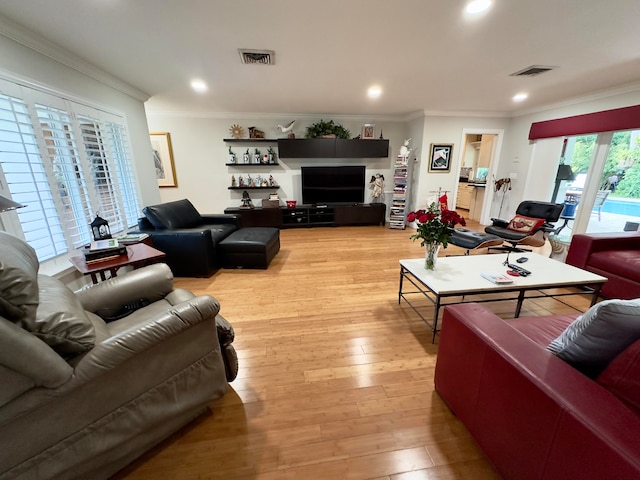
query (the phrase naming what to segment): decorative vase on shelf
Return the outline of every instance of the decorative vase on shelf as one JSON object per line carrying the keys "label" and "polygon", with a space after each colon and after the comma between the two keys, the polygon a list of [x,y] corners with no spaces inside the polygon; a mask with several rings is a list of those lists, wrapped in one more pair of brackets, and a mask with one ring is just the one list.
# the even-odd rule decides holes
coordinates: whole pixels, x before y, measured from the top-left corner
{"label": "decorative vase on shelf", "polygon": [[425,270],[435,270],[439,251],[442,243],[436,242],[431,242],[426,244],[425,265]]}

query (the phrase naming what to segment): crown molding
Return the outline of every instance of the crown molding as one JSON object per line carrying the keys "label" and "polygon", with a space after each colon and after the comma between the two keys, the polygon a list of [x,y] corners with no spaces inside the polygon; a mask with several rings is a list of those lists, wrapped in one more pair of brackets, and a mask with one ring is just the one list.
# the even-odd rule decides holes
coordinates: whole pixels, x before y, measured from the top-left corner
{"label": "crown molding", "polygon": [[41,54],[78,72],[119,91],[139,101],[144,102],[148,100],[150,96],[127,83],[113,76],[101,69],[66,50],[60,46],[16,23],[4,17],[0,16],[0,34],[9,39]]}
{"label": "crown molding", "polygon": [[628,93],[640,92],[640,82],[632,82],[615,87],[602,90],[586,95],[569,99],[541,107],[524,110],[514,113],[513,117],[520,117],[533,114],[542,113],[551,110],[568,107],[578,104],[598,100]]}

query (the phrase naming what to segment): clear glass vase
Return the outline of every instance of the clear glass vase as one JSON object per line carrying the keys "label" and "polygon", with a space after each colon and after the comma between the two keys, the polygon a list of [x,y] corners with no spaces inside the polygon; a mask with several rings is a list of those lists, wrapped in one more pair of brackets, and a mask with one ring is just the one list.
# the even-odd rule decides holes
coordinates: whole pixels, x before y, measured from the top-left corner
{"label": "clear glass vase", "polygon": [[426,244],[425,265],[425,270],[435,270],[439,251],[441,246],[440,242],[431,242]]}

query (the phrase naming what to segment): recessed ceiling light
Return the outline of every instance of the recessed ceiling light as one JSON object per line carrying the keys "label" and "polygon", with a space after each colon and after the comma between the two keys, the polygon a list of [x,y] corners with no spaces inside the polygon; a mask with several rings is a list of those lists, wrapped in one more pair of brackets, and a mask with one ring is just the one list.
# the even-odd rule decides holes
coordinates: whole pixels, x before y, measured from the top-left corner
{"label": "recessed ceiling light", "polygon": [[380,97],[382,91],[381,87],[377,86],[373,86],[368,89],[367,93],[368,97],[373,99],[376,98]]}
{"label": "recessed ceiling light", "polygon": [[492,4],[492,0],[474,0],[467,4],[465,9],[466,13],[471,14],[475,14],[483,12],[490,8]]}
{"label": "recessed ceiling light", "polygon": [[207,85],[204,81],[200,80],[193,80],[191,83],[191,88],[192,86],[193,90],[199,93],[203,93],[207,91],[208,90],[208,86]]}
{"label": "recessed ceiling light", "polygon": [[515,102],[521,102],[527,99],[528,98],[528,94],[526,93],[518,93],[512,97],[512,100]]}

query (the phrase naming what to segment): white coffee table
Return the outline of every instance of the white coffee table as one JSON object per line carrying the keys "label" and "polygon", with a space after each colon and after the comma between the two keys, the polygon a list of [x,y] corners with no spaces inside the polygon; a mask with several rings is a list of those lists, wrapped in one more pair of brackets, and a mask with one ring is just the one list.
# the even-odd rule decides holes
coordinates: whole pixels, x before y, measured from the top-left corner
{"label": "white coffee table", "polygon": [[[526,292],[539,290],[539,295],[530,295],[525,298],[556,297],[584,293],[583,291],[543,293],[545,290],[569,287],[589,287],[593,289],[591,305],[595,304],[602,286],[607,278],[534,253],[510,253],[509,262],[520,266],[533,273],[527,277],[511,277],[515,283],[503,285],[497,285],[482,277],[481,272],[492,272],[505,274],[508,269],[503,263],[507,259],[507,254],[496,254],[444,257],[438,258],[436,271],[429,271],[424,268],[424,258],[400,260],[400,279],[398,297],[398,304],[403,299],[432,328],[433,336],[431,342],[435,341],[440,307],[457,303],[517,300],[515,318],[519,316]],[[429,322],[407,296],[416,294],[424,296],[435,306],[433,321]],[[466,300],[465,297],[491,293],[508,293],[517,292],[517,297],[506,295],[504,297],[481,300]],[[441,301],[447,297],[463,297],[445,304]],[[515,260],[523,256],[528,258],[527,262],[518,265]],[[415,290],[405,291],[405,280],[415,287]]]}

